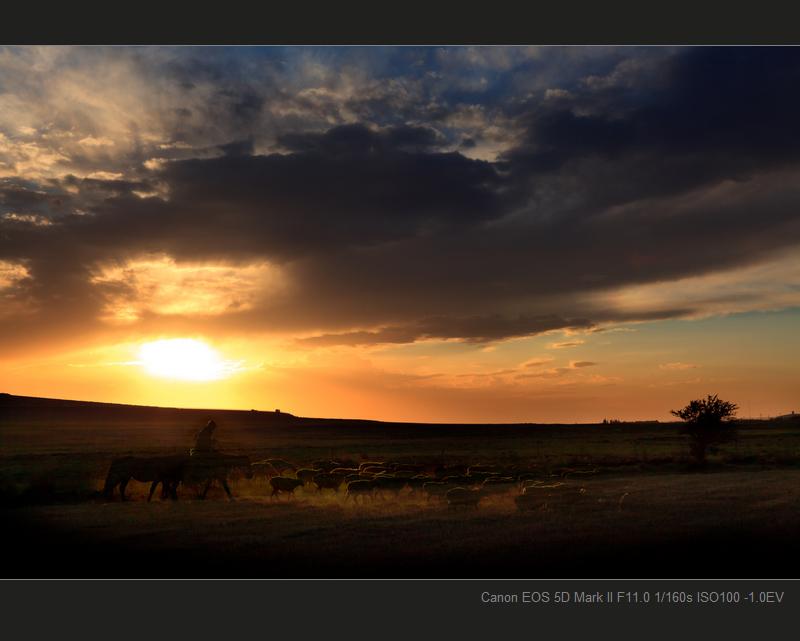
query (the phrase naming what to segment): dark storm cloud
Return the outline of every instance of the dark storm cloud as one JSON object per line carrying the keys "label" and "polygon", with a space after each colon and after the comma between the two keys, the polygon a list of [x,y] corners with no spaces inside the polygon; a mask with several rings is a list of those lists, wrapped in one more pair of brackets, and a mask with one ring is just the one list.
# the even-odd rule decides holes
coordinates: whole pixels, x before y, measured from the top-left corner
{"label": "dark storm cloud", "polygon": [[88,225],[130,225],[129,233],[163,239],[164,248],[182,259],[214,258],[225,259],[239,252],[284,261],[319,252],[326,253],[348,247],[363,247],[411,238],[427,229],[454,228],[473,225],[502,216],[514,207],[513,192],[501,190],[503,180],[488,162],[471,160],[456,153],[405,152],[412,135],[402,136],[393,131],[373,138],[380,142],[375,150],[371,133],[362,127],[346,127],[333,129],[321,144],[324,151],[314,146],[320,136],[297,137],[311,141],[311,148],[286,155],[248,156],[235,154],[207,160],[187,160],[168,164],[156,177],[169,187],[169,199],[151,210],[153,204],[133,199],[106,201],[98,206],[98,219]]}
{"label": "dark storm cloud", "polygon": [[252,136],[246,140],[240,140],[225,144],[218,145],[217,148],[226,155],[252,155],[254,152],[254,142]]}
{"label": "dark storm cloud", "polygon": [[[642,81],[640,77],[616,79],[609,87],[597,82],[589,84],[572,99],[549,101],[527,115],[527,142],[508,153],[508,168],[521,180],[539,181],[545,176],[562,174],[581,179],[576,186],[592,210],[648,197],[672,195],[725,179],[746,180],[758,171],[800,160],[800,126],[794,109],[800,102],[800,52],[794,48],[701,48],[677,53],[654,67],[653,76],[642,86],[627,87],[627,81]],[[591,177],[599,168],[600,176]]]}
{"label": "dark storm cloud", "polygon": [[316,152],[337,156],[345,154],[361,154],[373,151],[425,151],[444,146],[446,142],[438,132],[430,127],[414,126],[389,126],[382,130],[373,131],[360,122],[355,124],[338,126],[321,133],[317,132],[292,133],[279,136],[277,140],[280,145],[290,151],[301,152]]}
{"label": "dark storm cloud", "polygon": [[71,174],[58,181],[54,181],[55,185],[64,189],[73,188],[84,194],[102,193],[110,194],[129,195],[135,192],[144,193],[153,193],[157,187],[147,180],[138,181],[124,180],[117,180],[113,179],[109,180],[88,178],[78,178]]}
{"label": "dark storm cloud", "polygon": [[56,193],[49,191],[38,191],[20,184],[15,181],[0,180],[0,215],[7,214],[26,214],[47,215],[63,209],[70,199],[68,194]]}
{"label": "dark storm cloud", "polygon": [[[114,181],[66,176],[48,183],[8,179],[2,185],[4,218],[0,219],[0,260],[26,265],[28,279],[11,284],[14,295],[47,310],[65,300],[82,301],[86,319],[95,318],[115,284],[88,285],[99,264],[162,253],[181,261],[243,265],[268,261],[281,266],[292,288],[254,310],[226,314],[220,323],[232,330],[316,333],[297,345],[367,345],[448,339],[484,343],[566,329],[597,329],[596,324],[679,317],[702,308],[668,302],[654,309],[611,309],[601,296],[624,286],[664,282],[754,264],[800,243],[800,120],[800,50],[793,48],[702,48],[683,50],[547,51],[527,62],[510,50],[384,52],[364,65],[373,75],[358,83],[351,64],[362,57],[358,50],[313,52],[292,60],[291,51],[203,51],[161,63],[185,104],[164,110],[176,120],[167,145],[130,154],[126,177]],[[507,142],[496,160],[476,159],[486,140]],[[51,225],[7,216],[45,212]],[[341,74],[323,66],[329,57],[343,64]],[[496,79],[487,71],[492,63],[502,68]],[[558,84],[541,85],[540,75]]]}

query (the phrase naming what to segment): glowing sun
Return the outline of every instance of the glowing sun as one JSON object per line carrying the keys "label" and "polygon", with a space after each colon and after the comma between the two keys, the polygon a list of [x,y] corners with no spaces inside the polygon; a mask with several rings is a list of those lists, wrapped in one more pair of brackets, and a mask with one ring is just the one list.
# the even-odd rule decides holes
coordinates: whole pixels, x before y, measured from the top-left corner
{"label": "glowing sun", "polygon": [[149,373],[155,376],[177,378],[189,380],[213,380],[223,377],[223,366],[214,350],[202,342],[191,339],[171,339],[142,344],[140,351],[141,361]]}

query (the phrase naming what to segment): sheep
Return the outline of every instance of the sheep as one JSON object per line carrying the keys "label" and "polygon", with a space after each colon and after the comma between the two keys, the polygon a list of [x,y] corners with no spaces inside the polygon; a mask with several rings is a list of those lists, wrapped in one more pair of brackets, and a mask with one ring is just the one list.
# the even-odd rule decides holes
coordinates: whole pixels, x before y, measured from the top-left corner
{"label": "sheep", "polygon": [[[574,495],[581,495],[585,490],[575,491],[561,481],[554,484],[545,485],[543,484],[531,485],[524,487],[523,492],[514,499],[519,511],[532,510],[547,507],[549,500],[554,499],[560,499],[562,503],[569,504],[572,500]],[[560,491],[561,488],[567,491]]]}
{"label": "sheep", "polygon": [[577,474],[587,475],[592,476],[600,472],[602,468],[597,467],[590,470],[582,470],[566,469],[561,472],[561,476],[563,476],[565,480],[568,480],[570,475]]}
{"label": "sheep", "polygon": [[345,485],[346,485],[353,481],[360,480],[371,480],[375,476],[366,474],[354,473],[356,474],[350,474],[346,475],[344,481]]}
{"label": "sheep", "polygon": [[461,465],[454,465],[452,466],[442,466],[434,468],[434,476],[437,478],[444,478],[448,476],[463,475],[468,474],[468,467]]}
{"label": "sheep", "polygon": [[358,497],[362,497],[362,505],[365,501],[364,497],[369,496],[374,503],[374,492],[376,488],[375,480],[361,479],[357,479],[347,484],[345,499],[345,504],[348,498],[352,496],[355,504],[358,504]]}
{"label": "sheep", "polygon": [[395,469],[392,473],[393,476],[399,478],[404,478],[408,479],[411,478],[417,474],[417,472],[409,470],[399,470],[399,471]]}
{"label": "sheep", "polygon": [[567,485],[562,482],[558,482],[551,484],[543,484],[540,482],[536,482],[530,485],[526,485],[523,490],[523,494],[537,494],[544,490],[548,491],[549,494],[553,490],[560,487]]}
{"label": "sheep", "polygon": [[294,491],[296,488],[304,485],[303,481],[299,479],[293,479],[281,476],[277,476],[270,479],[270,485],[274,488],[269,498],[271,499],[277,495],[279,500],[279,492],[288,492],[290,496],[294,496]]}
{"label": "sheep", "polygon": [[269,459],[263,462],[271,464],[278,473],[278,475],[282,475],[287,469],[292,471],[296,471],[296,466],[289,462],[283,459]]}
{"label": "sheep", "polygon": [[544,481],[537,479],[525,479],[520,482],[520,493],[524,493],[527,487],[538,487],[543,485]]}
{"label": "sheep", "polygon": [[346,476],[352,474],[357,474],[359,469],[340,467],[336,467],[328,473],[334,474],[338,474]]}
{"label": "sheep", "polygon": [[501,466],[489,464],[480,464],[468,467],[467,473],[471,474],[476,473],[488,473],[494,475],[499,475],[505,473],[505,469]]}
{"label": "sheep", "polygon": [[314,476],[312,480],[317,486],[316,493],[324,489],[332,489],[337,493],[344,480],[345,476],[343,475],[325,473],[321,473]]}
{"label": "sheep", "polygon": [[429,502],[432,497],[440,498],[445,495],[447,491],[459,486],[458,484],[441,482],[442,481],[433,481],[424,484],[423,489],[427,496],[427,502]]}
{"label": "sheep", "polygon": [[418,475],[419,474],[423,474],[426,466],[423,464],[398,464],[394,466],[394,472],[396,476],[399,476],[411,473],[410,476]]}
{"label": "sheep", "polygon": [[408,497],[414,496],[419,493],[421,495],[424,491],[424,485],[429,482],[433,481],[432,477],[427,476],[423,475],[418,475],[408,479],[408,485],[411,491]]}
{"label": "sheep", "polygon": [[445,496],[448,501],[448,509],[454,509],[459,506],[466,508],[471,507],[477,509],[478,504],[481,499],[487,496],[488,492],[483,489],[468,489],[457,487],[446,491]]}
{"label": "sheep", "polygon": [[469,472],[466,476],[471,479],[470,484],[475,485],[479,487],[486,479],[495,477],[498,475],[488,472]]}
{"label": "sheep", "polygon": [[466,487],[480,486],[481,482],[484,479],[478,477],[474,477],[470,475],[458,475],[456,476],[449,476],[442,479],[443,482],[455,484],[459,486]]}
{"label": "sheep", "polygon": [[358,468],[361,473],[367,468],[373,466],[384,467],[386,463],[373,461],[369,461],[367,462],[362,462]]}
{"label": "sheep", "polygon": [[376,493],[380,494],[381,498],[385,500],[383,492],[388,491],[395,493],[395,497],[399,497],[399,492],[408,485],[408,479],[403,477],[385,476],[377,476],[373,479],[376,489]]}
{"label": "sheep", "polygon": [[511,490],[517,491],[518,487],[517,482],[513,479],[503,478],[486,478],[480,487],[486,491],[487,495],[498,496],[502,499],[507,496]]}
{"label": "sheep", "polygon": [[375,465],[374,466],[362,467],[359,468],[359,472],[362,473],[370,474],[391,473],[393,469],[387,466]]}
{"label": "sheep", "polygon": [[278,471],[274,468],[272,464],[267,461],[259,461],[251,464],[251,468],[256,479],[269,478],[280,475]]}
{"label": "sheep", "polygon": [[536,481],[540,478],[537,474],[527,473],[525,474],[521,474],[517,476],[518,489],[521,491],[525,486],[525,481]]}
{"label": "sheep", "polygon": [[514,465],[507,469],[510,475],[518,477],[524,474],[532,474],[536,471],[533,466],[525,465]]}
{"label": "sheep", "polygon": [[338,462],[330,460],[318,460],[313,462],[311,467],[316,470],[321,471],[328,473],[335,468],[340,466]]}

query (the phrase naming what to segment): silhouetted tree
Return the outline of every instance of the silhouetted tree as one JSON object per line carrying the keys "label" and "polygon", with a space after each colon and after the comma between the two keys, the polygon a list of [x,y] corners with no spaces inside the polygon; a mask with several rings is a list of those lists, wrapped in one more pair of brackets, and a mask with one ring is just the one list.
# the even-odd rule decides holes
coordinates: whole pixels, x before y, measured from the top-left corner
{"label": "silhouetted tree", "polygon": [[707,400],[694,400],[681,410],[670,410],[672,414],[685,421],[680,433],[687,434],[691,437],[691,455],[701,464],[705,462],[707,448],[711,445],[727,443],[735,439],[736,433],[734,428],[735,412],[739,407],[735,404],[721,400],[716,396],[709,395]]}

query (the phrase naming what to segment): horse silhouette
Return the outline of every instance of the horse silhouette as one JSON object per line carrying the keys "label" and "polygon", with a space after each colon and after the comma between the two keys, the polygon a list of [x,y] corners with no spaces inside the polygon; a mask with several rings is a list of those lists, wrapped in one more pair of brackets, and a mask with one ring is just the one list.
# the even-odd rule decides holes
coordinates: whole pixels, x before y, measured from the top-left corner
{"label": "horse silhouette", "polygon": [[177,495],[175,488],[183,475],[183,468],[189,457],[181,454],[171,456],[146,458],[127,456],[112,460],[105,484],[103,493],[107,500],[113,499],[114,489],[119,486],[121,498],[125,501],[125,489],[128,483],[132,479],[142,482],[152,482],[151,488],[147,500],[150,501],[158,484],[162,484],[162,500],[168,496],[177,501]]}
{"label": "horse silhouette", "polygon": [[249,457],[225,454],[218,451],[194,452],[189,458],[185,459],[180,471],[180,477],[175,480],[170,488],[171,492],[176,493],[177,485],[182,482],[196,487],[205,482],[205,488],[199,497],[204,499],[214,480],[218,480],[226,492],[230,500],[234,500],[227,483],[227,478],[233,468],[238,468],[242,469],[247,479],[252,479],[254,475]]}

